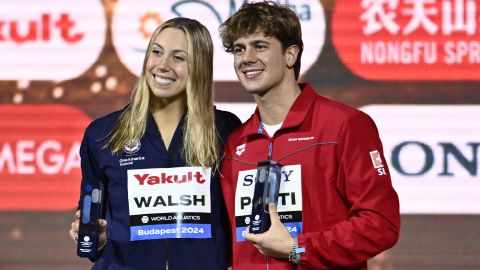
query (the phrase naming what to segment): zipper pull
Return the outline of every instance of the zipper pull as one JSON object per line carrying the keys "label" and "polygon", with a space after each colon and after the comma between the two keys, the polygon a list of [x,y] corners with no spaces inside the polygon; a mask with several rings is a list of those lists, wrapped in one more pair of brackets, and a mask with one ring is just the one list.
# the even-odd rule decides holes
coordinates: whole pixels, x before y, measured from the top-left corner
{"label": "zipper pull", "polygon": [[269,145],[268,156],[268,160],[271,160],[272,159],[273,145],[273,144],[270,140]]}

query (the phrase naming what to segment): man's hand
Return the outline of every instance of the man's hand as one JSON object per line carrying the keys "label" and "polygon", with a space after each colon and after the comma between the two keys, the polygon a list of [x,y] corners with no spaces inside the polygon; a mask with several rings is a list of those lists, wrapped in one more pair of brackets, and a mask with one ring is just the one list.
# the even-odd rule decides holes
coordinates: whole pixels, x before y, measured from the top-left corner
{"label": "man's hand", "polygon": [[269,211],[271,222],[271,226],[268,231],[261,234],[255,234],[249,233],[249,228],[246,229],[245,239],[253,243],[253,244],[259,251],[261,253],[267,256],[278,258],[288,258],[290,252],[292,251],[294,240],[293,238],[285,227],[281,222],[278,214],[277,209],[274,203],[269,203]]}
{"label": "man's hand", "polygon": [[[69,232],[71,238],[77,243],[78,235],[80,220],[80,210],[77,210],[75,216],[75,221],[71,223],[71,228]],[[106,242],[106,229],[107,221],[103,219],[99,219],[100,232],[99,245],[100,249],[101,247],[102,249]]]}

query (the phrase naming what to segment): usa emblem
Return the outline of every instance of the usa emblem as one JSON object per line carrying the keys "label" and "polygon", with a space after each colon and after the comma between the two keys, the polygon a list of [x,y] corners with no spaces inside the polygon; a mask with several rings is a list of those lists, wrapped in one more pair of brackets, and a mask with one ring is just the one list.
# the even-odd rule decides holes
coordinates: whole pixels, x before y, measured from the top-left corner
{"label": "usa emblem", "polygon": [[124,150],[127,154],[131,155],[134,154],[139,151],[141,147],[141,143],[138,141],[132,140],[131,139],[127,145],[125,145]]}

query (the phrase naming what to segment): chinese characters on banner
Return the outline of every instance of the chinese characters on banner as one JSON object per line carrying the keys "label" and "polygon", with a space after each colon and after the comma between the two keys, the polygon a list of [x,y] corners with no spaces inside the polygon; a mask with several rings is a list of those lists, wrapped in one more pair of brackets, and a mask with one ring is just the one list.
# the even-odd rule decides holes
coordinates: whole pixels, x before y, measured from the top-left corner
{"label": "chinese characters on banner", "polygon": [[[361,1],[337,1],[334,12],[332,24],[333,30],[333,42],[342,61],[357,75],[366,79],[381,80],[478,80],[480,76],[480,69],[476,68],[480,63],[480,44],[478,24],[479,15],[478,8],[480,1],[472,0],[363,0]],[[354,18],[358,23],[352,24],[346,29],[344,24],[347,18]]]}

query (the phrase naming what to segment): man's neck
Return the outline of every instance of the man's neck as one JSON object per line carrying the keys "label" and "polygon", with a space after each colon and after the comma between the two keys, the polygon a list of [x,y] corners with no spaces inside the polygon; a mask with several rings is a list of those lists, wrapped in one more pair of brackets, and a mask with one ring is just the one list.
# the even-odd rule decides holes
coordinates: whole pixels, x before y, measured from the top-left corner
{"label": "man's neck", "polygon": [[280,123],[284,121],[290,109],[298,96],[300,95],[301,91],[297,84],[296,83],[273,89],[271,89],[262,96],[255,95],[254,98],[257,104],[262,122],[268,125],[275,125]]}

